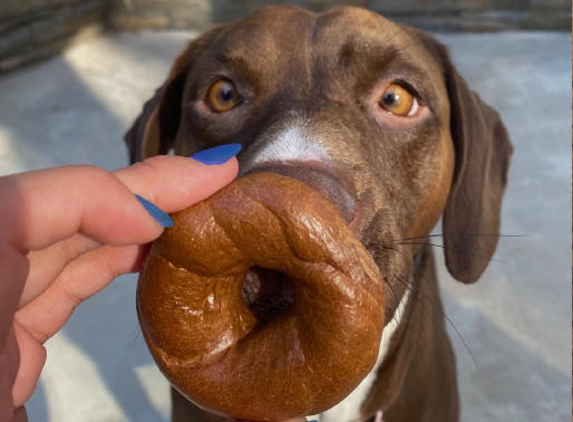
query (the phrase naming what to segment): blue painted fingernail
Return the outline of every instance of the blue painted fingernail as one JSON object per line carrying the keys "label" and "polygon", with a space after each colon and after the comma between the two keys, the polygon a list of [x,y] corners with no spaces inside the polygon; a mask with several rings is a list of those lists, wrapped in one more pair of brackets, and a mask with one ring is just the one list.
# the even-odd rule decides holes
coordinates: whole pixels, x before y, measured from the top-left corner
{"label": "blue painted fingernail", "polygon": [[214,165],[223,164],[238,154],[242,147],[240,144],[234,143],[230,143],[214,147],[200,151],[191,155],[190,158],[200,162],[207,165]]}
{"label": "blue painted fingernail", "polygon": [[145,209],[148,213],[161,227],[165,228],[169,227],[173,227],[174,223],[170,216],[167,214],[154,204],[142,197],[136,194],[135,196]]}

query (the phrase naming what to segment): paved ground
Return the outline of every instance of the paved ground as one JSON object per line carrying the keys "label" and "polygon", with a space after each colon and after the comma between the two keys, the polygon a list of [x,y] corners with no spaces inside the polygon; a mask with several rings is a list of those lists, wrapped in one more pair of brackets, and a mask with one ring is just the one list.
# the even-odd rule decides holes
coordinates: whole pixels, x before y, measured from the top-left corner
{"label": "paved ground", "polygon": [[[562,33],[504,33],[439,36],[450,46],[455,60],[473,88],[502,113],[516,148],[504,212],[502,233],[526,237],[503,237],[495,261],[478,284],[469,287],[457,284],[442,270],[443,293],[451,323],[461,336],[451,332],[457,352],[463,403],[463,422],[569,422],[571,418],[571,35]],[[71,163],[91,163],[111,169],[126,165],[127,157],[120,138],[154,88],[161,83],[171,60],[193,34],[179,32],[108,35],[77,47],[48,62],[0,78],[0,174]],[[38,388],[28,407],[31,421],[84,422],[165,421],[169,412],[168,387],[152,364],[137,326],[134,310],[134,276],[124,276],[91,301],[82,304],[63,331],[48,343],[49,359]]]}

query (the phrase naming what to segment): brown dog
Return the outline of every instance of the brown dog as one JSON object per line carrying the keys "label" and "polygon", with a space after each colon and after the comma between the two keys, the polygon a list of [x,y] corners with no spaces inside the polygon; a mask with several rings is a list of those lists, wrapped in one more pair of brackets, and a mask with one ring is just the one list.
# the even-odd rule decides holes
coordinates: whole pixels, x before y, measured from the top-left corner
{"label": "brown dog", "polygon": [[[411,28],[397,25],[372,12],[356,8],[338,8],[319,16],[297,8],[266,8],[241,21],[217,27],[191,43],[176,60],[164,85],[158,89],[126,136],[132,162],[172,150],[183,156],[222,143],[239,142],[244,146],[239,158],[242,174],[263,169],[297,178],[320,190],[342,210],[354,232],[374,257],[388,285],[387,323],[377,364],[356,390],[339,405],[317,418],[322,421],[442,422],[459,420],[455,360],[446,331],[431,249],[422,245],[441,215],[447,268],[456,279],[468,284],[478,279],[496,248],[500,222],[500,210],[512,148],[499,115],[474,94],[452,66],[445,48],[431,37]],[[174,392],[173,421],[218,421],[223,419],[198,409]]]}

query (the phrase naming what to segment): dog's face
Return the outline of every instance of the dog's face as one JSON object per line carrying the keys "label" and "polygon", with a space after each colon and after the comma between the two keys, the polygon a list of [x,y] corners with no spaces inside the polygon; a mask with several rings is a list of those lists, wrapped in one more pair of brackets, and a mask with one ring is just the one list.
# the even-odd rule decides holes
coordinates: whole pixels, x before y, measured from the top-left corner
{"label": "dog's face", "polygon": [[244,20],[215,28],[195,41],[178,57],[165,84],[156,93],[126,138],[133,161],[172,150],[183,156],[222,143],[237,142],[244,146],[239,158],[242,174],[257,171],[272,171],[295,177],[315,187],[336,204],[378,264],[389,288],[387,316],[389,321],[410,281],[416,251],[444,212],[444,236],[448,266],[455,277],[468,283],[477,279],[495,249],[500,206],[511,149],[507,136],[497,114],[479,100],[454,70],[443,47],[423,33],[397,25],[372,12],[355,8],[340,8],[319,16],[297,8],[265,8]]}

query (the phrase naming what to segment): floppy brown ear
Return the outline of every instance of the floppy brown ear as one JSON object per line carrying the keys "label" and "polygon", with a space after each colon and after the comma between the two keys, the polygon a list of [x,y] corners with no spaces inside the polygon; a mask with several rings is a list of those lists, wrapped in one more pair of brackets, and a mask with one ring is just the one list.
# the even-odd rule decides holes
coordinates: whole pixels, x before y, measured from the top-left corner
{"label": "floppy brown ear", "polygon": [[485,269],[495,250],[498,242],[500,225],[501,204],[507,181],[508,170],[513,149],[506,129],[497,112],[482,101],[477,94],[471,91],[466,82],[458,73],[445,54],[444,62],[451,109],[451,133],[455,150],[455,168],[451,191],[443,217],[443,233],[447,268],[454,278],[465,283],[471,283],[477,280]]}
{"label": "floppy brown ear", "polygon": [[197,43],[193,41],[177,58],[172,66],[167,80],[161,87],[157,89],[153,97],[145,103],[142,111],[124,137],[129,152],[130,162],[133,163],[154,155],[165,154],[172,148],[178,131],[180,121],[182,97],[187,72]]}

